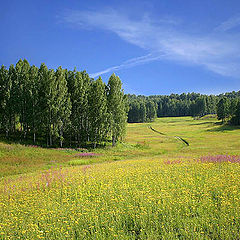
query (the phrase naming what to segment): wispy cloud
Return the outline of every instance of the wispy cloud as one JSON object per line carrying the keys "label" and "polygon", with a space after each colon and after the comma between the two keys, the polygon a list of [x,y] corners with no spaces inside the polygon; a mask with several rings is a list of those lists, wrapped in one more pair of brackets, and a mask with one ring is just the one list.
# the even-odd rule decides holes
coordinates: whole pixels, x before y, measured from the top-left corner
{"label": "wispy cloud", "polygon": [[[65,15],[64,20],[69,23],[77,25],[83,28],[99,28],[110,31],[116,34],[122,39],[143,49],[151,53],[139,58],[134,58],[119,65],[111,67],[97,73],[91,74],[92,77],[112,71],[114,71],[159,59],[203,66],[208,69],[216,73],[227,76],[240,77],[240,49],[239,47],[240,35],[231,33],[219,32],[213,31],[207,35],[186,33],[182,31],[181,26],[174,21],[163,19],[157,21],[153,21],[148,16],[138,20],[129,18],[129,17],[113,10],[98,12],[76,11],[70,11]],[[227,21],[219,26],[220,29],[229,29],[237,24],[237,18],[235,21],[231,20]]]}
{"label": "wispy cloud", "polygon": [[227,31],[236,27],[240,25],[240,14],[239,16],[235,16],[222,23],[216,28],[214,29],[217,31]]}
{"label": "wispy cloud", "polygon": [[94,78],[101,75],[106,73],[115,71],[132,67],[143,64],[149,62],[157,60],[161,58],[163,56],[158,55],[154,56],[154,54],[148,54],[143,56],[130,59],[122,63],[122,64],[111,67],[108,68],[99,72],[93,73],[89,76]]}

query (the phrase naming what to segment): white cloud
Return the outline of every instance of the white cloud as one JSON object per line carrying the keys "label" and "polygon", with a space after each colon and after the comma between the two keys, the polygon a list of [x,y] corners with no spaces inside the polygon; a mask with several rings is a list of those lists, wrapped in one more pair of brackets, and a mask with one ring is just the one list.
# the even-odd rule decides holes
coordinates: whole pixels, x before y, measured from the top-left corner
{"label": "white cloud", "polygon": [[[227,76],[240,77],[240,50],[239,45],[240,39],[239,34],[228,34],[224,32],[213,32],[206,35],[195,35],[181,31],[181,26],[174,21],[162,19],[154,22],[148,17],[144,17],[140,20],[132,19],[113,10],[101,12],[72,11],[67,13],[64,18],[66,22],[74,24],[88,29],[95,27],[110,31],[116,34],[122,39],[143,49],[151,53],[145,56],[138,58],[134,58],[121,64],[104,70],[91,75],[94,76],[108,72],[145,63],[151,61],[160,59],[180,62],[186,64],[193,64],[202,66],[216,73]],[[218,27],[226,30],[236,26],[239,20],[235,19],[235,21],[230,20],[222,24]]]}
{"label": "white cloud", "polygon": [[214,29],[217,31],[227,31],[236,27],[240,25],[240,16],[237,16],[233,17],[222,23],[216,28]]}
{"label": "white cloud", "polygon": [[93,73],[89,76],[94,78],[103,74],[110,72],[116,71],[122,69],[124,69],[132,67],[149,62],[157,60],[161,58],[163,56],[158,55],[154,56],[153,54],[148,54],[143,56],[130,59],[126,61],[119,65],[108,68],[99,72]]}

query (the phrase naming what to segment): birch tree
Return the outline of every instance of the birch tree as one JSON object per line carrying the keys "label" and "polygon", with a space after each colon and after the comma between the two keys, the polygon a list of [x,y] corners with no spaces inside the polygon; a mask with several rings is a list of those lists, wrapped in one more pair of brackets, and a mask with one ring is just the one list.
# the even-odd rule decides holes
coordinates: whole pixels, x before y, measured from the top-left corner
{"label": "birch tree", "polygon": [[126,110],[126,105],[124,99],[124,93],[122,87],[122,83],[120,79],[120,78],[113,73],[109,79],[107,87],[107,99],[109,126],[109,132],[112,139],[112,146],[115,146],[120,137],[121,137],[125,134],[126,126],[127,115]]}

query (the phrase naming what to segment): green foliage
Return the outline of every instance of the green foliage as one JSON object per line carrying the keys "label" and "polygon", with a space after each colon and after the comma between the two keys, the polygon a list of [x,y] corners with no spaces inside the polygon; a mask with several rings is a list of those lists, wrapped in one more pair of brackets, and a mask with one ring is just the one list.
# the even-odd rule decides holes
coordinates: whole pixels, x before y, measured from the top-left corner
{"label": "green foliage", "polygon": [[[213,118],[194,120],[190,117],[172,117],[168,118],[157,118],[150,126],[166,135],[161,135],[149,129],[149,123],[128,124],[127,129],[126,140],[122,143],[118,143],[113,149],[110,142],[106,142],[106,147],[93,150],[97,154],[95,158],[86,156],[84,159],[94,161],[98,163],[106,161],[109,162],[117,160],[138,160],[146,158],[155,160],[169,157],[174,159],[184,155],[187,159],[192,158],[196,159],[200,156],[207,154],[220,155],[225,154],[236,155],[240,155],[240,150],[239,146],[240,142],[239,135],[240,132],[239,127],[234,126],[222,125],[216,124],[217,118]],[[79,151],[87,151],[87,149],[62,148],[62,149],[43,148],[34,146],[25,146],[21,144],[16,144],[12,141],[0,142],[0,177],[4,176],[36,171],[47,169],[54,166],[68,166],[68,162],[74,160],[83,159],[83,158],[78,156]],[[188,141],[190,145],[187,147],[173,136],[179,136]]]}
{"label": "green foliage", "polygon": [[[200,156],[217,157],[233,155],[239,156],[240,150],[239,127],[228,126],[224,129],[216,123],[217,119],[194,120],[190,117],[158,118],[151,125],[170,136],[180,136],[189,140],[191,146],[185,147],[178,141],[166,137],[151,131],[146,123],[138,124],[129,124],[127,130],[126,143],[118,145],[114,148],[98,149],[94,152],[102,152],[98,157],[80,158],[76,156],[78,152],[70,149],[47,149],[11,144],[0,143],[0,173],[5,173],[0,185],[0,229],[1,239],[141,239],[239,239],[240,229],[239,217],[240,207],[240,184],[239,180],[240,166],[238,162],[199,162]],[[6,172],[14,174],[24,172],[25,174],[10,176],[6,177]],[[101,162],[108,161],[101,164],[88,164]]]}
{"label": "green foliage", "polygon": [[201,117],[205,115],[206,111],[206,98],[202,96],[201,96],[197,98],[195,102],[194,109],[194,116],[198,116]]}
{"label": "green foliage", "polygon": [[6,66],[2,66],[0,70],[0,121],[0,127],[4,129],[5,129],[6,134],[7,136],[9,131],[10,125],[9,118],[10,112],[9,103],[11,95],[10,96],[11,90],[11,80],[8,74],[8,70],[4,67]]}
{"label": "green foliage", "polygon": [[30,79],[28,87],[27,85],[27,90],[28,96],[27,113],[26,115],[29,128],[32,130],[33,140],[34,144],[36,141],[36,134],[38,127],[36,126],[40,125],[40,123],[39,119],[41,115],[39,103],[39,92],[40,82],[39,80],[40,76],[38,71],[40,70],[35,66],[31,66],[29,73],[29,77]]}
{"label": "green foliage", "polygon": [[88,138],[88,117],[87,119],[89,109],[88,106],[88,95],[91,81],[88,75],[85,71],[81,72],[75,70],[73,71],[66,71],[66,76],[68,87],[68,89],[70,96],[72,108],[70,117],[71,123],[69,126],[70,142],[72,142],[72,137],[75,141],[80,146],[81,143],[87,142]]}
{"label": "green foliage", "polygon": [[229,99],[228,99],[225,97],[224,97],[221,99],[220,100],[217,105],[217,113],[218,119],[223,121],[227,118],[229,117],[229,109],[230,103]]}
{"label": "green foliage", "polygon": [[101,143],[101,142],[106,140],[108,125],[107,118],[108,120],[107,105],[107,101],[106,90],[105,92],[106,87],[102,80],[100,76],[97,80],[91,83],[88,96],[89,118],[89,137],[91,142],[93,142],[95,148],[97,143]]}
{"label": "green foliage", "polygon": [[150,100],[149,100],[147,101],[146,102],[146,117],[147,121],[152,122],[156,117],[157,116],[156,111],[156,106],[154,102]]}
{"label": "green foliage", "polygon": [[136,100],[134,100],[130,102],[130,106],[128,114],[128,122],[133,123],[147,122],[146,121],[146,106],[145,101],[141,100],[140,101]]}
{"label": "green foliage", "polygon": [[[148,101],[153,101],[155,104],[155,110],[157,114],[157,117],[168,117],[172,116],[176,117],[181,116],[186,116],[201,117],[207,114],[216,114],[217,110],[217,103],[220,99],[224,97],[231,100],[236,101],[236,99],[240,97],[240,91],[238,92],[233,92],[229,93],[221,94],[217,96],[213,95],[203,95],[196,93],[189,93],[185,94],[185,93],[179,95],[177,94],[172,94],[168,96],[166,95],[155,95],[147,97],[140,95],[139,96],[133,95],[128,95],[129,100],[130,108],[128,115],[128,122],[143,122],[152,121],[146,116],[145,118],[141,118],[142,108],[141,110],[139,104],[143,102],[146,105]],[[230,106],[230,116],[232,116],[234,111],[235,111],[236,105],[233,104],[232,109]]]}
{"label": "green foliage", "polygon": [[107,87],[107,101],[108,117],[109,121],[108,122],[110,131],[109,132],[109,133],[112,138],[112,144],[114,147],[117,141],[118,141],[120,137],[124,136],[126,128],[126,124],[125,123],[127,119],[126,106],[124,95],[122,88],[122,84],[120,78],[114,74],[113,73],[109,79]]}
{"label": "green foliage", "polygon": [[[231,106],[233,109],[231,112],[231,123],[235,125],[240,125],[240,99],[237,99],[237,101],[233,101],[232,99]],[[233,104],[234,107],[232,107]]]}
{"label": "green foliage", "polygon": [[109,80],[108,86],[105,85],[100,78],[95,81],[89,77],[85,70],[81,72],[64,70],[60,66],[56,71],[49,69],[43,62],[39,69],[34,66],[30,66],[27,60],[20,59],[15,66],[11,65],[8,71],[3,65],[0,70],[0,130],[5,132],[6,136],[12,138],[25,141],[43,144],[44,140],[46,146],[67,145],[79,146],[93,143],[94,148],[98,144],[102,144],[108,142],[110,138],[114,139],[114,144],[125,135],[126,116],[128,109],[128,102],[121,87],[121,80],[113,74]]}
{"label": "green foliage", "polygon": [[53,91],[58,94],[55,96],[54,103],[54,114],[53,118],[54,118],[53,128],[55,136],[59,138],[60,142],[60,146],[62,147],[63,143],[63,134],[69,125],[70,120],[71,108],[70,94],[68,93],[67,82],[65,78],[65,73],[64,71],[60,66],[55,73],[56,77],[56,81],[55,83],[56,89]]}
{"label": "green foliage", "polygon": [[[233,94],[226,94],[226,96],[222,96],[217,105],[217,115],[219,120],[223,120],[221,121],[223,122],[228,119],[231,124],[236,125],[240,125],[240,96],[237,95],[237,98],[235,92],[231,93]],[[227,96],[230,96],[228,99]]]}

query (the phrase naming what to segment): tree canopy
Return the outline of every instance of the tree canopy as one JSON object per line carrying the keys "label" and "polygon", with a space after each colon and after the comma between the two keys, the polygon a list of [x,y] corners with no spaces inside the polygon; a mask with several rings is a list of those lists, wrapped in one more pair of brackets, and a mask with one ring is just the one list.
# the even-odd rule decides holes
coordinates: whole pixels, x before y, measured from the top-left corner
{"label": "tree canopy", "polygon": [[128,107],[127,99],[124,94],[120,78],[113,74],[110,78],[107,85],[102,81],[101,76],[96,80],[90,78],[86,71],[79,72],[75,69],[72,71],[58,67],[56,70],[50,69],[43,63],[39,68],[35,66],[30,66],[27,60],[20,59],[15,66],[11,65],[8,70],[4,65],[0,69],[0,128],[1,132],[5,132],[6,138],[24,139],[34,143],[38,143],[50,146],[55,146],[60,145],[60,147],[72,145],[78,147],[91,144],[94,148],[99,144],[103,144],[111,140],[114,146],[117,141],[124,137]]}
{"label": "tree canopy", "polygon": [[[232,91],[234,92],[217,95],[207,95],[196,93],[188,93],[165,95],[161,95],[145,96],[141,95],[137,96],[128,94],[129,107],[128,118],[128,122],[132,123],[145,122],[149,122],[153,121],[155,117],[171,117],[186,116],[201,117],[207,114],[217,114],[219,119],[231,119],[231,123],[237,124],[238,121],[236,116],[237,106],[240,96],[240,91],[236,92]],[[221,99],[225,99],[226,104],[219,103]]]}

